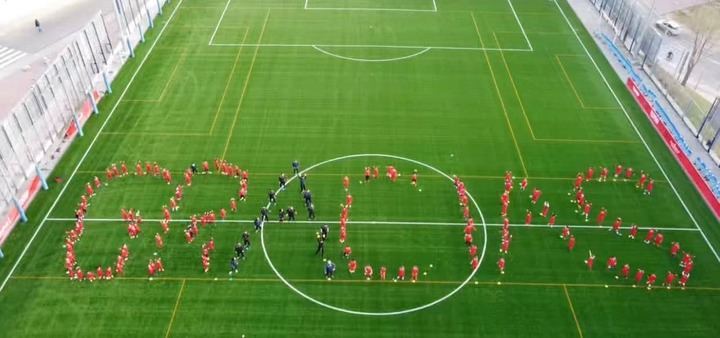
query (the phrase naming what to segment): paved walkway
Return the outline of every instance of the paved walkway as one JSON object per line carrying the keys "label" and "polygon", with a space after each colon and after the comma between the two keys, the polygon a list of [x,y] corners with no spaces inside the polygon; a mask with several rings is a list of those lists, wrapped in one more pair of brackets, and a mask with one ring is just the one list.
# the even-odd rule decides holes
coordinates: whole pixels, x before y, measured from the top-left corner
{"label": "paved walkway", "polygon": [[[610,26],[599,16],[597,11],[588,0],[567,0],[583,24],[593,37],[595,43],[600,46],[600,49],[608,60],[615,70],[619,78],[624,82],[630,75],[614,57],[606,46],[595,35],[595,33],[604,33],[608,36],[613,37],[614,32]],[[692,151],[691,160],[699,157],[708,165],[710,170],[718,177],[720,177],[720,168],[713,164],[715,163],[708,153],[687,126],[680,115],[675,111],[667,100],[661,95],[657,96],[666,112],[681,134]],[[646,85],[652,87],[655,92],[659,94],[661,91],[656,87],[648,76],[637,66],[636,71],[642,78]],[[620,48],[628,59],[634,60],[623,48]]]}
{"label": "paved walkway", "polygon": [[[0,121],[4,120],[9,113],[25,96],[36,81],[47,69],[47,63],[51,63],[68,44],[74,34],[88,23],[100,10],[114,17],[113,0],[0,0]],[[3,58],[3,48],[11,49],[20,53],[21,57]],[[34,21],[37,17],[43,29],[40,33],[34,26]],[[117,29],[117,23],[113,21],[107,22],[108,30]]]}

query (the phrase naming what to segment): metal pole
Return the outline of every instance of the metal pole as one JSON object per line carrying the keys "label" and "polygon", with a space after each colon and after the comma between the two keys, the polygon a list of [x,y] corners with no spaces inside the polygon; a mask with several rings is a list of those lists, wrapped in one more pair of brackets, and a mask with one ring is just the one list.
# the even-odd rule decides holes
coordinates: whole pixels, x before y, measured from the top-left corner
{"label": "metal pole", "polygon": [[16,198],[15,196],[12,196],[12,200],[15,205],[16,209],[17,208],[21,221],[24,223],[28,221],[28,219],[27,217],[24,209],[20,203]]}
{"label": "metal pole", "polygon": [[37,175],[40,179],[42,186],[43,190],[48,190],[48,185],[46,179],[42,173],[38,165],[36,163],[35,167]]}

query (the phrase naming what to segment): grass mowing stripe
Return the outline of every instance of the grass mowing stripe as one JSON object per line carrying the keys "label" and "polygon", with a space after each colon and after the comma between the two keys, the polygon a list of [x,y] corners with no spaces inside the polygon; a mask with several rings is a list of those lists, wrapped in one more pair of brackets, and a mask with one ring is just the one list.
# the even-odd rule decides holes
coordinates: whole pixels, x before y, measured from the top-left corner
{"label": "grass mowing stripe", "polygon": [[573,28],[569,19],[557,1],[558,0],[552,0],[562,15],[566,23],[573,32],[575,37],[592,63],[597,72],[599,73],[604,83],[611,93],[613,97],[620,107],[634,130],[642,142],[645,148],[651,156],[653,160],[665,178],[684,209],[701,234],[707,244],[718,262],[720,263],[720,257],[695,218],[682,198],[662,166],[645,140],[617,95],[610,85],[607,79],[600,69],[597,63],[594,59],[578,34]]}
{"label": "grass mowing stripe", "polygon": [[137,76],[158,42],[174,17],[183,0],[180,0],[159,33],[157,37],[150,47],[147,53],[141,61],[140,64],[131,77],[127,85],[114,105],[84,153],[65,184],[52,204],[41,222],[22,251],[20,255],[12,267],[2,284],[0,284],[0,292],[2,292],[10,278],[25,255],[33,242],[58,203],[72,180],[92,149],[95,143],[113,115],[125,95]]}
{"label": "grass mowing stripe", "polygon": [[563,286],[563,290],[567,300],[570,309],[580,338],[583,338],[583,334],[578,320],[575,311],[570,297],[568,292],[567,287],[564,283]]}
{"label": "grass mowing stripe", "polygon": [[[478,279],[477,283],[468,284],[467,287],[471,287],[475,285],[504,287],[503,286],[531,287],[596,288],[637,289],[642,291],[646,290],[644,286],[639,288],[629,284],[607,284],[573,283],[529,282],[521,282],[489,280],[482,281]],[[131,282],[184,282],[211,282],[215,283],[222,282],[272,283],[278,283],[283,282],[277,278],[223,278],[197,277],[156,277],[151,281],[146,277],[114,277],[115,280]],[[387,280],[380,280],[376,279],[370,280],[361,279],[347,280],[335,279],[331,281],[324,279],[286,279],[290,282],[295,283],[307,283],[358,284],[380,284],[411,285],[415,284],[422,285],[457,285],[463,283],[463,281],[457,280],[418,280],[414,283],[408,282],[402,282],[398,284],[391,279]],[[17,275],[10,278],[17,281],[27,281],[40,280],[69,282],[68,277],[60,276],[49,276]],[[683,289],[678,287],[669,289],[669,292],[675,291],[705,291],[720,292],[720,287],[704,286],[688,286]],[[668,289],[657,287],[657,289],[663,292]]]}
{"label": "grass mowing stripe", "polygon": [[[226,143],[221,157],[219,158],[225,159],[230,143],[240,110],[244,101],[245,96],[251,77],[253,69],[257,56],[259,50],[259,46],[256,46],[248,71],[238,104],[235,113],[233,120],[231,124],[230,129]],[[270,9],[268,9],[264,21],[258,40],[258,44],[261,42],[266,29],[269,18],[270,13]]]}
{"label": "grass mowing stripe", "polygon": [[[212,122],[210,130],[208,134],[212,135],[214,131],[221,110],[233,77],[238,61],[243,50],[243,46],[241,46],[238,51],[233,62],[233,66],[228,77],[223,93],[218,104],[218,107]],[[245,32],[242,40],[243,44],[245,40],[250,29],[245,28]]]}
{"label": "grass mowing stripe", "polygon": [[[523,169],[524,176],[529,176],[521,151],[510,121],[505,104],[498,86],[496,77],[492,68],[488,52],[484,49],[483,51],[492,79],[497,94],[500,101],[504,116],[508,126],[515,147],[520,161]],[[485,46],[477,25],[477,22],[473,13],[470,12],[471,17],[478,37],[482,48],[485,48]]]}

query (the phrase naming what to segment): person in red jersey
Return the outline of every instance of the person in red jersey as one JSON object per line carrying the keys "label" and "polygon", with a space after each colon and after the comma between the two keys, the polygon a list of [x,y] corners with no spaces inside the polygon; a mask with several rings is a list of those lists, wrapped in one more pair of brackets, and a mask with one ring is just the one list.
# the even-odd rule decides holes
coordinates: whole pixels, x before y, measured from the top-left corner
{"label": "person in red jersey", "polygon": [[373,275],[373,270],[372,266],[368,265],[367,264],[364,268],[364,275],[366,279],[367,280],[371,280]]}
{"label": "person in red jersey", "polygon": [[95,189],[99,189],[100,188],[102,184],[100,180],[96,175],[93,179],[95,187]]}
{"label": "person in red jersey", "polygon": [[203,270],[205,273],[209,272],[210,266],[210,257],[207,255],[203,255],[202,258],[202,264]]}
{"label": "person in red jersey", "polygon": [[372,178],[374,179],[378,179],[379,177],[379,168],[378,166],[374,166],[373,169],[373,173]]}
{"label": "person in red jersey", "polygon": [[87,196],[91,198],[92,197],[95,195],[94,190],[89,182],[86,185],[86,190]]}
{"label": "person in red jersey", "polygon": [[342,180],[343,187],[345,191],[347,191],[349,190],[350,180],[348,176],[344,176]]}
{"label": "person in red jersey", "polygon": [[477,251],[478,249],[476,245],[471,245],[468,250],[469,256],[470,257],[476,256],[477,255]]}
{"label": "person in red jersey", "polygon": [[368,166],[364,167],[364,175],[365,183],[369,183],[369,181],[371,177],[371,171],[370,167],[366,167]]}
{"label": "person in red jersey", "polygon": [[505,229],[509,229],[509,219],[506,217],[503,218],[502,228]]}
{"label": "person in red jersey", "polygon": [[633,286],[634,287],[635,287],[641,283],[644,277],[645,273],[645,271],[641,269],[638,269],[635,274],[635,280]]}
{"label": "person in red jersey", "polygon": [[618,217],[613,223],[612,227],[608,230],[613,231],[618,235],[621,235],[620,231],[622,223],[622,218],[620,217]]}
{"label": "person in red jersey", "polygon": [[129,249],[126,244],[123,244],[120,251],[120,256],[122,257],[123,261],[127,261],[129,257]]}
{"label": "person in red jersey", "polygon": [[573,251],[576,244],[576,238],[574,236],[570,235],[568,242],[568,251]]}
{"label": "person in red jersey", "polygon": [[345,205],[349,208],[353,207],[352,206],[353,200],[353,198],[351,194],[347,194],[346,197],[346,201]]}
{"label": "person in red jersey", "polygon": [[405,280],[405,274],[406,276],[405,267],[401,265],[398,269],[397,275],[396,279],[399,280]]}
{"label": "person in red jersey", "polygon": [[477,255],[473,256],[470,263],[472,270],[476,270],[479,266],[479,259]]}
{"label": "person in red jersey", "polygon": [[507,178],[504,182],[504,192],[510,192],[512,189],[512,180],[507,180]]}
{"label": "person in red jersey", "polygon": [[684,290],[689,279],[690,275],[683,272],[683,274],[682,272],[678,284],[682,287],[680,288]]}
{"label": "person in red jersey", "polygon": [[180,208],[179,207],[175,198],[176,197],[171,197],[169,201],[169,206],[171,211],[176,211]]}
{"label": "person in red jersey", "polygon": [[138,176],[142,176],[145,174],[144,172],[140,161],[139,160],[136,164],[135,169],[135,175]]}
{"label": "person in red jersey", "polygon": [[509,204],[510,202],[509,197],[509,193],[506,191],[505,193],[504,191],[502,195],[501,193],[501,204],[504,205]]}
{"label": "person in red jersey", "polygon": [[419,267],[416,265],[415,264],[412,268],[411,273],[411,280],[414,284],[418,279],[419,273]]}
{"label": "person in red jersey", "polygon": [[571,234],[570,229],[568,226],[564,226],[561,233],[560,238],[564,240],[568,239],[569,238]]}
{"label": "person in red jersey", "polygon": [[557,216],[554,212],[550,217],[548,223],[549,226],[552,227],[556,224],[556,218]]}
{"label": "person in red jersey", "polygon": [[531,224],[532,220],[532,212],[530,210],[526,210],[525,223],[527,225]]}
{"label": "person in red jersey", "polygon": [[664,240],[664,235],[660,232],[658,231],[655,236],[654,239],[654,244],[656,247],[660,247],[662,244]]}
{"label": "person in red jersey", "polygon": [[127,166],[123,160],[121,163],[121,171],[120,175],[123,176],[127,176],[128,174],[128,170]]}
{"label": "person in red jersey", "polygon": [[225,208],[221,208],[220,211],[219,210],[221,220],[225,220],[227,216],[227,212]]}
{"label": "person in red jersey", "polygon": [[146,162],[145,165],[145,173],[151,175],[153,174],[152,169],[152,164],[150,162]]}
{"label": "person in red jersey", "polygon": [[650,195],[654,189],[654,183],[655,183],[653,179],[649,179],[647,186],[645,187],[644,194],[646,195]]}
{"label": "person in red jersey", "polygon": [[111,169],[110,168],[106,168],[105,175],[106,173],[106,178],[108,182],[112,180],[114,176],[114,175]]}
{"label": "person in red jersey", "polygon": [[576,208],[575,213],[577,213],[581,210],[585,203],[585,195],[583,190],[579,190],[577,194],[576,195],[576,201],[575,199],[576,204]]}
{"label": "person in red jersey", "polygon": [[155,238],[156,247],[157,249],[161,249],[164,247],[164,243],[163,239],[159,233],[156,233]]}
{"label": "person in red jersey", "polygon": [[184,178],[186,186],[191,186],[192,184],[192,174],[188,169],[184,174]]}
{"label": "person in red jersey", "polygon": [[592,203],[588,201],[584,203],[582,215],[584,216],[585,220],[585,222],[588,222],[592,206]]}
{"label": "person in red jersey", "polygon": [[500,274],[504,274],[505,272],[506,262],[504,257],[500,257],[498,261],[497,260],[497,264]]}
{"label": "person in red jersey", "polygon": [[241,187],[239,193],[239,198],[241,201],[245,201],[247,197],[247,186],[245,185]]}
{"label": "person in red jersey", "polygon": [[75,272],[76,280],[81,281],[83,281],[85,279],[85,275],[83,271],[79,268],[77,268]]}
{"label": "person in red jersey", "polygon": [[237,213],[238,209],[237,202],[235,199],[236,198],[231,198],[230,201],[230,208],[231,212],[236,213]]}
{"label": "person in red jersey", "polygon": [[96,270],[96,275],[99,280],[101,280],[105,279],[104,272],[103,268],[100,266],[98,266]]}
{"label": "person in red jersey", "polygon": [[627,279],[629,278],[630,269],[630,265],[626,263],[626,264],[623,265],[619,273],[615,278],[618,279],[622,277],[622,278]]}
{"label": "person in red jersey", "polygon": [[589,256],[584,262],[588,268],[588,270],[592,271],[593,269],[595,257],[592,253],[593,252],[589,251]]}
{"label": "person in red jersey", "polygon": [[469,246],[473,244],[473,236],[470,234],[465,234],[464,236],[464,240],[466,245]]}
{"label": "person in red jersey", "polygon": [[602,206],[596,220],[598,225],[602,225],[607,216],[607,210],[603,207]]}
{"label": "person in red jersey", "polygon": [[344,258],[349,259],[352,253],[352,250],[350,246],[348,245],[346,245],[343,250],[343,254]]}
{"label": "person in red jersey", "polygon": [[644,241],[645,244],[650,244],[653,239],[654,239],[655,235],[656,232],[654,228],[650,228],[652,229],[649,229]]}
{"label": "person in red jersey", "polygon": [[212,236],[207,244],[207,248],[209,252],[213,252],[215,249],[215,244],[214,239]]}
{"label": "person in red jersey", "polygon": [[347,239],[347,233],[345,225],[340,227],[339,236],[339,241],[341,244],[345,242]]}
{"label": "person in red jersey", "polygon": [[650,290],[656,281],[657,277],[656,274],[653,273],[649,275],[646,282],[647,288],[649,290]]}
{"label": "person in red jersey", "polygon": [[160,272],[164,272],[164,267],[162,261],[162,260],[159,256],[154,262],[156,267],[156,271]]}
{"label": "person in red jersey", "polygon": [[113,272],[112,268],[108,266],[105,271],[104,277],[106,280],[110,280],[114,278],[113,273]]}
{"label": "person in red jersey", "polygon": [[208,161],[203,161],[201,165],[202,170],[202,174],[207,174],[211,173]]}
{"label": "person in red jersey", "polygon": [[385,266],[381,266],[379,272],[380,280],[386,280],[387,268]]}
{"label": "person in red jersey", "polygon": [[633,239],[635,239],[637,236],[639,227],[635,224],[632,224],[630,229],[630,233],[628,237],[628,238]]}
{"label": "person in red jersey", "polygon": [[642,170],[639,178],[636,184],[636,188],[645,190],[645,185],[647,180],[647,176]]}
{"label": "person in red jersey", "polygon": [[[584,180],[582,173],[578,172],[578,173],[575,178],[573,186],[573,191],[576,192],[582,189],[582,184]],[[570,195],[570,193],[567,194]]]}
{"label": "person in red jersey", "polygon": [[464,207],[463,205],[463,218],[467,220],[467,219],[471,217],[470,209],[469,206],[465,205]]}
{"label": "person in red jersey", "polygon": [[670,271],[669,270],[662,285],[669,289],[671,288],[672,284],[677,277],[678,276]]}
{"label": "person in red jersey", "polygon": [[526,190],[528,185],[528,181],[527,177],[526,177],[522,179],[519,185],[521,191],[525,191]]}
{"label": "person in red jersey", "polygon": [[475,227],[474,219],[471,217],[472,218],[468,218],[466,222],[466,228],[469,227],[470,227],[472,231],[471,232],[476,230]]}
{"label": "person in red jersey", "polygon": [[544,203],[543,201],[543,207],[539,215],[543,217],[543,218],[547,218],[550,209],[550,205],[549,201],[545,201]]}
{"label": "person in red jersey", "polygon": [[417,170],[414,170],[412,175],[411,178],[411,184],[413,187],[417,187],[418,175]]}
{"label": "person in red jersey", "polygon": [[169,185],[171,182],[171,175],[169,170],[165,169],[163,169],[162,173],[162,177],[165,182]]}
{"label": "person in red jersey", "polygon": [[634,172],[632,167],[627,167],[625,171],[625,179],[623,180],[627,181],[632,179]]}
{"label": "person in red jersey", "polygon": [[96,278],[95,274],[91,271],[88,271],[86,274],[86,279],[90,282],[94,282]]}
{"label": "person in red jersey", "polygon": [[192,231],[188,230],[185,230],[184,233],[185,239],[188,244],[193,242],[194,238],[193,234],[192,236]]}
{"label": "person in red jersey", "polygon": [[147,267],[148,271],[148,275],[149,277],[153,277],[155,275],[156,271],[156,267],[153,261],[151,260],[149,260]]}
{"label": "person in red jersey", "polygon": [[175,200],[178,201],[182,200],[183,194],[183,190],[181,185],[179,185],[176,187],[175,196]]}
{"label": "person in red jersey", "polygon": [[504,177],[504,181],[508,181],[512,182],[513,178],[512,172],[510,171],[505,171]]}
{"label": "person in red jersey", "polygon": [[592,167],[589,167],[586,172],[585,181],[590,181],[592,180],[594,176],[594,171],[596,170]]}
{"label": "person in red jersey", "polygon": [[671,245],[670,249],[670,253],[672,257],[677,257],[677,255],[680,250],[680,246],[679,242],[672,242]]}
{"label": "person in red jersey", "polygon": [[169,231],[169,221],[168,221],[162,220],[164,221],[160,221],[160,224],[164,234],[167,234]]}
{"label": "person in red jersey", "polygon": [[622,165],[618,164],[617,166],[616,164],[614,175],[614,180],[618,178],[622,173],[623,169]]}
{"label": "person in red jersey", "polygon": [[692,260],[688,262],[683,266],[683,268],[682,272],[688,274],[690,274],[692,271],[694,267],[694,263]]}
{"label": "person in red jersey", "polygon": [[617,264],[617,258],[614,256],[612,256],[608,258],[607,263],[607,270],[612,270],[616,268]]}
{"label": "person in red jersey", "polygon": [[532,205],[533,204],[536,204],[538,201],[542,193],[541,190],[536,187],[534,187],[532,192],[531,197],[530,195]]}
{"label": "person in red jersey", "polygon": [[600,174],[598,180],[599,182],[603,182],[607,181],[609,170],[607,167],[603,166],[601,169]]}
{"label": "person in red jersey", "polygon": [[348,263],[348,272],[352,274],[356,272],[357,266],[357,262],[355,259],[351,259]]}
{"label": "person in red jersey", "polygon": [[501,244],[500,252],[507,254],[509,250],[510,242],[511,242],[509,238],[502,241]]}

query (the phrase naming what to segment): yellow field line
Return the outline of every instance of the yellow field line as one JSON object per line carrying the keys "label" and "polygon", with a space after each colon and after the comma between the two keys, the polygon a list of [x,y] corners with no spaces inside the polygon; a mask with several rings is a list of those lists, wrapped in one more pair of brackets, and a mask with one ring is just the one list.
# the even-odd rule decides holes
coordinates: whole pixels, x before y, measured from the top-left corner
{"label": "yellow field line", "polygon": [[575,311],[570,297],[566,286],[564,285],[563,284],[563,289],[570,309],[574,320],[576,325],[577,330],[580,338],[583,338],[583,334],[578,320]]}
{"label": "yellow field line", "polygon": [[536,138],[530,122],[525,109],[514,80],[511,72],[504,56],[504,54],[500,46],[500,43],[495,33],[493,31],[493,36],[497,44],[497,46],[500,50],[500,54],[506,70],[510,79],[514,92],[520,106],[522,113],[531,135],[532,139],[535,140]]}
{"label": "yellow field line", "polygon": [[129,102],[139,102],[158,103],[162,102],[165,96],[167,91],[173,82],[177,71],[186,58],[187,52],[187,48],[182,48],[182,51],[178,60],[175,64],[171,73],[163,88],[159,97],[155,99],[125,99],[122,101]]}
{"label": "yellow field line", "polygon": [[478,37],[485,56],[486,60],[498,97],[500,101],[503,112],[512,138],[523,169],[524,176],[528,176],[528,172],[526,167],[524,161],[521,151],[510,121],[500,90],[498,86],[496,77],[492,68],[488,52],[484,49],[485,47],[484,43],[478,28],[476,20],[474,14],[470,12],[471,17]]}
{"label": "yellow field line", "polygon": [[215,114],[210,130],[207,135],[212,135],[214,131],[216,124],[218,118],[221,110],[233,77],[239,59],[243,50],[244,43],[249,31],[249,28],[246,28],[242,41],[242,44],[235,57],[234,61],[233,66],[229,75]]}
{"label": "yellow field line", "polygon": [[182,282],[176,301],[172,314],[170,321],[167,328],[165,338],[169,337],[171,332],[172,327],[180,302],[186,284],[186,280],[183,279]]}
{"label": "yellow field line", "polygon": [[240,112],[251,77],[254,66],[260,46],[269,18],[270,13],[270,9],[268,9],[266,15],[255,49],[241,94],[230,129],[228,136],[221,158],[226,158],[227,151],[229,147],[233,134],[234,129]]}
{"label": "yellow field line", "polygon": [[[526,34],[531,35],[529,34],[546,35],[572,35],[572,32],[562,32],[536,31],[532,31],[528,30],[527,32],[526,30]],[[522,32],[516,31],[495,31],[495,33],[500,34],[522,34]]]}
{"label": "yellow field line", "polygon": [[[169,281],[176,282],[249,282],[259,283],[268,282],[282,282],[279,278],[231,278],[223,277],[219,278],[203,277],[156,277],[151,281],[146,277],[117,277],[114,279],[124,281],[157,282]],[[477,281],[477,285],[490,286],[550,287],[575,288],[599,288],[632,289],[633,285],[621,284],[600,284],[578,283],[571,284],[563,283],[535,282],[505,282],[493,280],[486,281]],[[336,279],[329,282],[322,278],[320,279],[287,279],[292,283],[327,283],[350,284],[385,283],[393,283],[393,280],[372,280],[368,281],[363,279],[348,280]],[[14,275],[10,279],[19,280],[34,280],[63,281],[71,283],[76,283],[63,276],[46,276]],[[459,285],[464,281],[458,280],[418,280],[415,284]],[[670,290],[683,291],[707,291],[720,292],[720,287],[696,286],[688,286],[683,290],[677,287]],[[475,282],[470,282],[467,286],[473,286]],[[400,284],[413,284],[407,281]],[[667,291],[663,288],[658,288],[659,291]],[[103,280],[98,283],[106,283]]]}
{"label": "yellow field line", "polygon": [[560,57],[585,57],[585,55],[569,54],[555,54],[555,57],[559,65],[564,76],[571,88],[577,99],[580,104],[581,108],[588,110],[617,110],[621,108],[614,106],[587,106],[581,98],[573,82],[569,76],[563,63]]}

